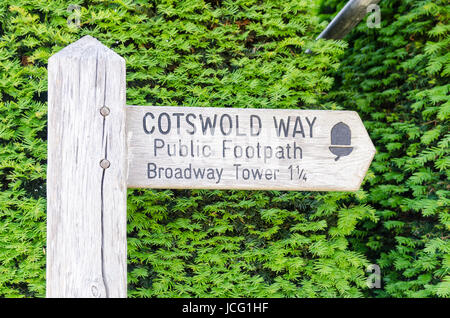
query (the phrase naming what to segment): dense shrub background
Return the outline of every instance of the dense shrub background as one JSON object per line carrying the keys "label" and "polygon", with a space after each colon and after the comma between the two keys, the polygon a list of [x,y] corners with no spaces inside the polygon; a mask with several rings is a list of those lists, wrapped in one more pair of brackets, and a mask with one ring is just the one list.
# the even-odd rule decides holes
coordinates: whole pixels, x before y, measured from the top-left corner
{"label": "dense shrub background", "polygon": [[[404,1],[382,0],[383,28],[368,30],[363,23],[349,36],[349,48],[345,42],[313,40],[327,23],[319,20],[335,12],[338,1],[324,1],[319,15],[317,0],[260,1],[183,0],[177,1],[110,1],[0,0],[0,297],[45,296],[45,211],[47,60],[52,54],[86,34],[94,36],[127,60],[127,104],[230,107],[355,109],[360,113],[378,150],[362,189],[354,193],[332,193],[186,190],[182,191],[130,190],[128,197],[129,297],[349,297],[375,296],[380,297],[449,296],[448,193],[448,162],[449,72],[448,7],[444,1]],[[370,262],[382,266],[383,289],[367,290],[365,268]],[[81,16],[68,9],[70,4],[81,6]],[[81,28],[67,26],[78,18]],[[304,53],[309,47],[314,54]]]}
{"label": "dense shrub background", "polygon": [[[325,99],[347,109],[354,109],[362,116],[378,151],[371,166],[374,177],[367,180],[365,202],[375,209],[378,222],[364,221],[358,225],[350,240],[355,250],[367,256],[371,262],[382,266],[384,289],[374,291],[373,296],[384,297],[450,297],[450,249],[449,236],[450,218],[449,214],[450,192],[449,176],[450,110],[450,45],[449,30],[450,5],[448,1],[434,0],[417,1],[405,0],[381,0],[382,22],[380,29],[369,29],[362,24],[348,37],[349,48],[336,75],[336,83]],[[344,1],[327,1],[322,2],[322,13],[333,12],[333,6],[342,6]]]}

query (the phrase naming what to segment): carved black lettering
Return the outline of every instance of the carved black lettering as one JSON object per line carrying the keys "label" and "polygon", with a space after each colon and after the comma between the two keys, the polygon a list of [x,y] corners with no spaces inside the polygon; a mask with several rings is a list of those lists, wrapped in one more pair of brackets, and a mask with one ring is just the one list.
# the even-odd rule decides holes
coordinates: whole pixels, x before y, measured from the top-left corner
{"label": "carved black lettering", "polygon": [[[170,116],[166,113],[164,112],[160,114],[158,118],[158,128],[160,133],[165,135],[169,133],[171,128],[171,123]],[[166,130],[163,129],[163,124],[162,126],[163,119],[161,118],[165,117],[167,125]]]}
{"label": "carved black lettering", "polygon": [[195,125],[190,119],[190,117],[193,117],[194,120],[196,117],[196,115],[192,113],[188,113],[186,116],[186,120],[187,124],[191,126],[192,127],[192,131],[186,130],[188,134],[192,135],[195,134],[196,130],[196,126]]}
{"label": "carved black lettering", "polygon": [[208,115],[205,119],[204,119],[202,115],[200,113],[199,117],[201,122],[201,126],[203,135],[206,135],[208,128],[210,131],[211,136],[214,136],[214,133],[216,125],[217,118],[217,114],[214,115],[214,118],[212,122],[211,119]]}
{"label": "carved black lettering", "polygon": [[295,125],[294,123],[294,128],[292,136],[293,137],[295,138],[296,136],[296,134],[301,134],[302,137],[305,138],[305,134],[304,132],[302,123],[301,118],[300,116],[296,116]]}
{"label": "carved black lettering", "polygon": [[237,115],[235,116],[236,122],[236,136],[246,136],[246,133],[241,133],[239,130],[239,115]]}
{"label": "carved black lettering", "polygon": [[150,130],[148,130],[147,125],[147,117],[150,116],[152,120],[153,118],[154,120],[154,116],[151,112],[147,112],[143,117],[143,128],[145,133],[147,134],[151,134],[153,133],[155,129],[153,125]]}
{"label": "carved black lettering", "polygon": [[178,136],[180,133],[181,121],[181,117],[184,116],[184,113],[173,113],[173,116],[177,117],[176,118],[177,132]]}
{"label": "carved black lettering", "polygon": [[273,118],[276,132],[278,137],[280,137],[282,132],[284,133],[284,137],[287,137],[288,135],[290,123],[290,117],[288,117],[287,122],[287,123],[282,119],[279,120],[279,124],[277,121],[276,117],[274,115]]}
{"label": "carved black lettering", "polygon": [[317,118],[315,116],[312,121],[311,123],[308,117],[306,117],[306,120],[309,126],[310,130],[310,138],[313,138],[313,126]]}
{"label": "carved black lettering", "polygon": [[[232,132],[232,121],[231,116],[230,116],[227,114],[223,114],[220,119],[220,129],[223,135],[227,136],[228,135]],[[228,127],[227,129],[224,123],[224,121],[225,117],[227,122],[228,120]]]}
{"label": "carved black lettering", "polygon": [[[262,123],[261,118],[257,115],[251,115],[250,118],[250,135],[253,136],[257,136],[260,134],[262,127]],[[255,121],[256,119],[256,123]],[[256,124],[257,122],[257,126]]]}

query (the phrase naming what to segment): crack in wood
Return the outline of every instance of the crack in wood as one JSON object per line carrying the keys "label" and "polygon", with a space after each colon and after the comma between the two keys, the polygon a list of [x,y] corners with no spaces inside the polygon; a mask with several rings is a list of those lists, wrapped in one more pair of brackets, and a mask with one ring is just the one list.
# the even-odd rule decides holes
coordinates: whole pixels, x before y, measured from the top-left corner
{"label": "crack in wood", "polygon": [[[105,292],[105,297],[109,299],[109,294],[105,271],[105,257],[104,248],[105,244],[104,225],[104,181],[107,168],[102,167],[103,171],[102,170],[101,187],[101,271],[102,281],[104,286]],[[106,118],[107,117],[102,114],[103,118],[102,133],[102,145],[105,144],[104,153],[104,160],[108,159],[107,154],[108,156],[108,135],[106,135],[106,142],[105,140]],[[105,107],[106,97],[107,89],[106,91],[107,79],[107,70],[105,64],[105,77],[103,97],[103,107]]]}
{"label": "crack in wood", "polygon": [[[104,230],[104,182],[106,170],[107,169],[102,167],[103,171],[102,170],[101,187],[101,271],[102,279],[105,290],[105,295],[107,299],[109,297],[108,286],[106,281],[105,270],[104,247],[105,243]],[[108,139],[106,136],[105,151],[104,161],[105,160],[107,160],[107,155]],[[107,118],[103,117],[103,132],[102,141],[105,133],[105,123],[106,119]]]}

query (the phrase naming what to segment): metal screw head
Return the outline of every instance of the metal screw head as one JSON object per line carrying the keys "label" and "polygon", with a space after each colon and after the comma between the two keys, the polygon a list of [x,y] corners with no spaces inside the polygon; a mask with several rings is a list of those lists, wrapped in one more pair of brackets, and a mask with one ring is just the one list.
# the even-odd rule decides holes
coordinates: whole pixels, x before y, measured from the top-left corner
{"label": "metal screw head", "polygon": [[102,159],[100,162],[100,166],[104,169],[106,169],[110,167],[110,162],[106,159]]}
{"label": "metal screw head", "polygon": [[105,117],[109,115],[110,113],[110,109],[106,106],[104,106],[100,108],[100,114]]}

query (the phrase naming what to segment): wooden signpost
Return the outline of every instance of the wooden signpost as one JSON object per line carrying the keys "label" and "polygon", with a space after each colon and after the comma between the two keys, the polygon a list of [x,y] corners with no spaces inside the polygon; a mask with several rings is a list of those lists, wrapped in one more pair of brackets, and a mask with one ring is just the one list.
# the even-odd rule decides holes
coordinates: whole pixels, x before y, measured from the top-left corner
{"label": "wooden signpost", "polygon": [[255,109],[223,108],[126,106],[125,60],[90,36],[86,36],[50,57],[48,69],[48,108],[47,237],[47,297],[126,297],[126,189],[140,187],[144,188],[282,190],[355,191],[359,188],[375,153],[375,149],[357,113],[349,111]]}
{"label": "wooden signpost", "polygon": [[219,189],[353,191],[359,188],[374,154],[375,149],[357,113],[350,111],[298,110],[177,107],[126,106],[129,173],[127,183],[129,187],[156,188],[182,188]]}

